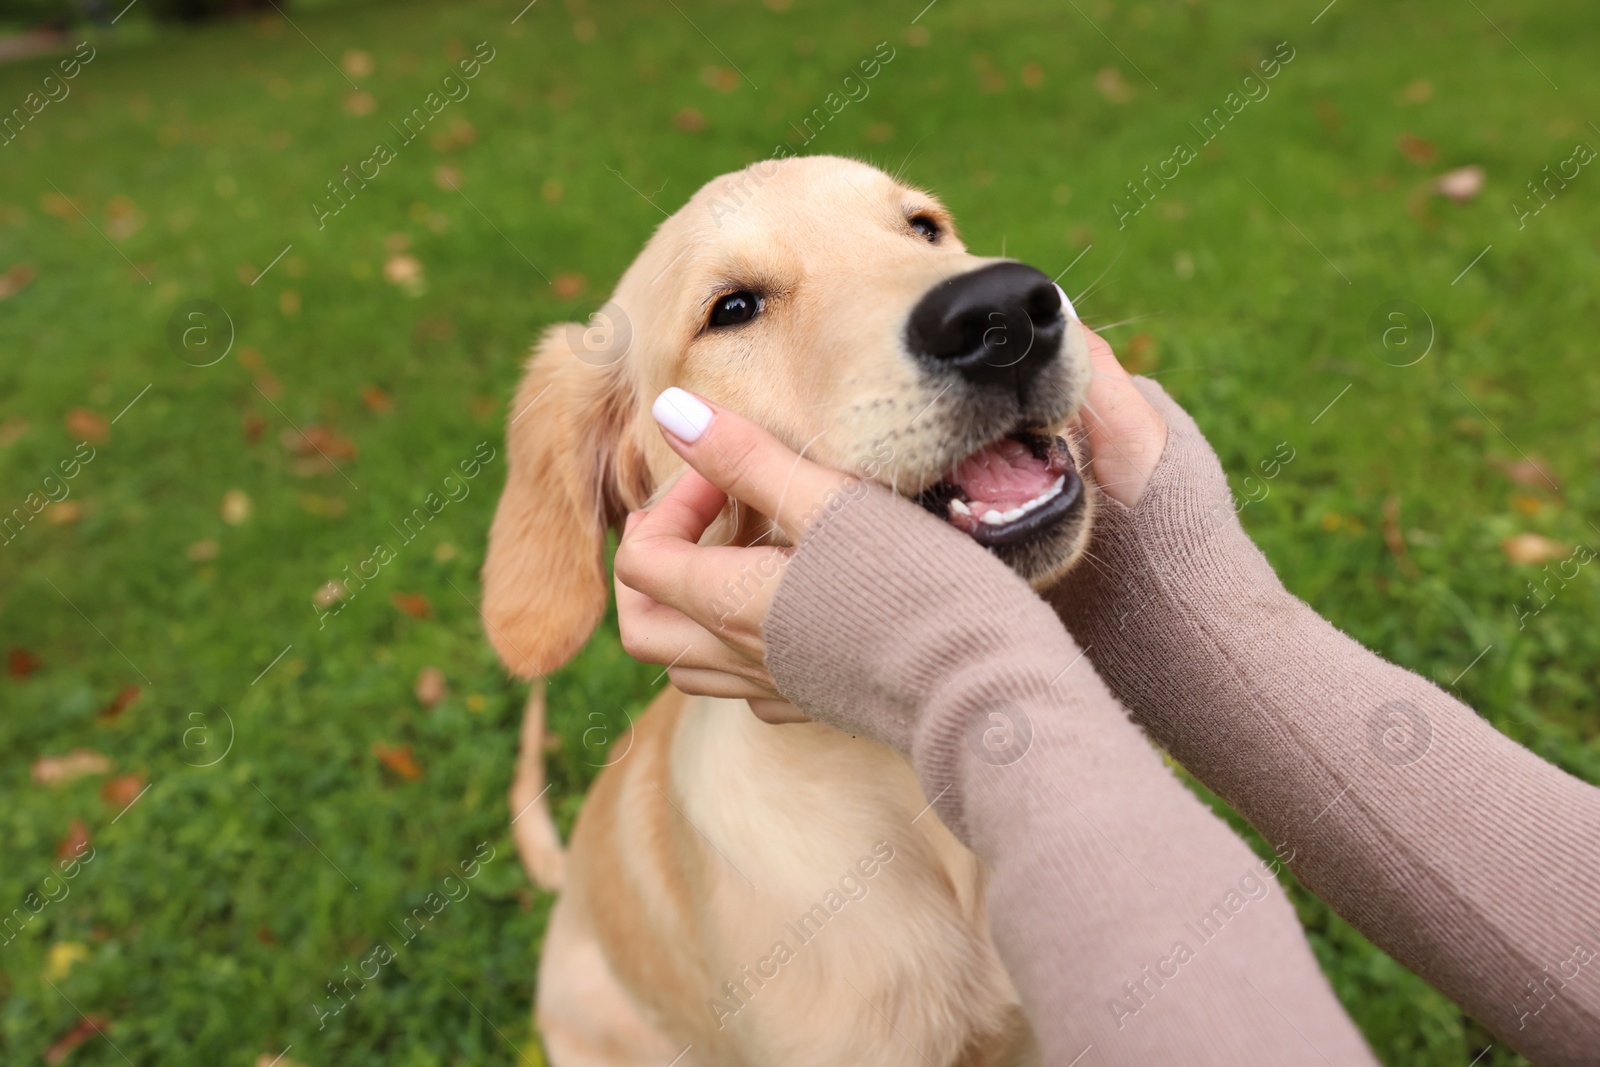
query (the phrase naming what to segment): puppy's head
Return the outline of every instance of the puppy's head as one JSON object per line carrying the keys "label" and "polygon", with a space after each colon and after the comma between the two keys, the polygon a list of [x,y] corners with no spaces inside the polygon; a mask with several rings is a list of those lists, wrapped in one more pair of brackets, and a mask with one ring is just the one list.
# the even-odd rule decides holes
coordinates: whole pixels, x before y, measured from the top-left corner
{"label": "puppy's head", "polygon": [[[566,661],[585,640],[607,605],[604,534],[628,510],[643,506],[682,466],[650,419],[650,402],[669,385],[688,389],[755,420],[813,460],[881,483],[924,506],[993,551],[1036,586],[1046,585],[1075,562],[1087,538],[1090,504],[1065,433],[1089,380],[1087,339],[1049,277],[1023,263],[969,255],[940,202],[862,163],[830,156],[764,162],[710,182],[660,228],[592,322],[555,327],[541,341],[513,404],[508,435],[508,479],[494,522],[484,571],[486,620],[492,642],[513,672],[544,673]],[[750,541],[771,529],[749,513],[731,516],[726,536]]]}

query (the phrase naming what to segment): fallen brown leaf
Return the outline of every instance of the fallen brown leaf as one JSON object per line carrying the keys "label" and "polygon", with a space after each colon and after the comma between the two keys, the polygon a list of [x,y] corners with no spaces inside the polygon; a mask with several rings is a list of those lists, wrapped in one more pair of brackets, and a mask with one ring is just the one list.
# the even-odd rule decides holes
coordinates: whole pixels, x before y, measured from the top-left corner
{"label": "fallen brown leaf", "polygon": [[1155,367],[1159,361],[1155,351],[1155,340],[1150,333],[1139,333],[1130,338],[1125,350],[1124,365],[1130,369],[1130,373],[1138,374]]}
{"label": "fallen brown leaf", "polygon": [[230,525],[239,525],[248,520],[253,511],[253,504],[248,494],[238,488],[226,491],[220,504],[220,515],[223,521]]}
{"label": "fallen brown leaf", "polygon": [[65,417],[65,425],[72,434],[83,440],[98,444],[106,440],[110,432],[110,425],[103,416],[84,408],[73,408]]}
{"label": "fallen brown leaf", "polygon": [[371,752],[386,768],[408,781],[418,781],[423,775],[422,769],[415,760],[411,745],[392,746],[381,742],[373,742]]}
{"label": "fallen brown leaf", "polygon": [[346,95],[343,101],[343,109],[349,114],[359,117],[363,117],[372,113],[377,107],[375,98],[369,93],[363,90],[357,90]]}
{"label": "fallen brown leaf", "polygon": [[248,413],[243,417],[241,426],[244,437],[247,443],[257,443],[265,430],[265,419],[257,413]]}
{"label": "fallen brown leaf", "polygon": [[1382,511],[1382,533],[1386,546],[1402,571],[1408,577],[1417,577],[1417,569],[1409,557],[1408,550],[1401,523],[1401,498],[1396,494],[1389,494],[1384,501]]}
{"label": "fallen brown leaf", "polygon": [[393,408],[392,398],[383,390],[376,386],[368,385],[362,387],[360,394],[363,404],[370,410],[377,413],[387,412]]}
{"label": "fallen brown leaf", "polygon": [[0,447],[8,447],[13,444],[25,434],[30,425],[27,420],[19,417],[13,417],[0,426]]}
{"label": "fallen brown leaf", "polygon": [[571,299],[581,294],[586,286],[586,280],[582,274],[574,272],[557,274],[552,283],[552,288],[558,299]]}
{"label": "fallen brown leaf", "polygon": [[1135,92],[1127,83],[1121,71],[1113,66],[1107,66],[1100,69],[1094,77],[1094,86],[1107,100],[1115,104],[1123,104],[1132,100]]}
{"label": "fallen brown leaf", "polygon": [[1512,498],[1512,508],[1521,514],[1531,516],[1536,515],[1543,509],[1543,501],[1536,497],[1523,494],[1515,494]]}
{"label": "fallen brown leaf", "polygon": [[32,264],[24,262],[16,265],[4,273],[0,275],[0,299],[7,299],[17,294],[36,276]]}
{"label": "fallen brown leaf", "polygon": [[358,453],[358,448],[354,442],[328,427],[318,424],[309,424],[302,430],[287,428],[280,434],[280,444],[293,455],[319,454],[331,459],[354,459]]}
{"label": "fallen brown leaf", "polygon": [[110,1025],[110,1020],[101,1014],[82,1015],[76,1024],[50,1045],[44,1054],[45,1063],[52,1065],[59,1064],[78,1046],[99,1035]]}
{"label": "fallen brown leaf", "polygon": [[56,856],[59,860],[78,859],[90,845],[91,839],[86,823],[81,818],[74,818],[70,823],[67,833],[58,843],[56,849]]}
{"label": "fallen brown leaf", "polygon": [[1522,533],[1504,539],[1501,544],[1502,551],[1509,561],[1515,564],[1536,565],[1563,558],[1568,554],[1568,548],[1561,543],[1535,533]]}
{"label": "fallen brown leaf", "polygon": [[414,691],[418,702],[427,708],[433,708],[446,694],[447,688],[445,676],[437,667],[425,666],[419,672],[415,682]]}
{"label": "fallen brown leaf", "polygon": [[674,117],[674,124],[681,130],[692,133],[702,132],[706,127],[706,120],[698,110],[691,108],[685,108],[677,113]]}
{"label": "fallen brown leaf", "polygon": [[1403,133],[1396,140],[1396,146],[1405,157],[1416,164],[1426,164],[1431,162],[1437,157],[1437,149],[1431,142],[1410,133]]}
{"label": "fallen brown leaf", "polygon": [[345,73],[352,78],[363,78],[371,74],[374,69],[374,62],[370,53],[356,49],[347,49],[341,57],[341,64]]}
{"label": "fallen brown leaf", "polygon": [[41,665],[40,659],[32,652],[24,648],[14,648],[7,653],[7,674],[14,679],[24,679],[32,675]]}
{"label": "fallen brown leaf", "polygon": [[31,776],[36,783],[54,787],[84,776],[110,773],[113,767],[112,761],[104,755],[86,748],[78,748],[62,756],[38,758],[32,765]]}
{"label": "fallen brown leaf", "polygon": [[422,280],[423,267],[420,261],[414,256],[407,253],[403,253],[390,256],[385,262],[383,270],[385,279],[392,284],[399,285],[414,284]]}
{"label": "fallen brown leaf", "polygon": [[131,773],[109,778],[104,784],[101,791],[101,798],[109,807],[119,812],[125,809],[137,799],[147,785],[142,775]]}
{"label": "fallen brown leaf", "polygon": [[708,87],[727,93],[734,91],[738,86],[741,79],[737,72],[731,69],[712,66],[707,66],[702,68],[700,75],[701,82]]}
{"label": "fallen brown leaf", "polygon": [[1410,103],[1420,103],[1428,101],[1433,96],[1433,88],[1432,83],[1424,79],[1419,79],[1407,85],[1402,92],[1402,99]]}
{"label": "fallen brown leaf", "polygon": [[390,599],[392,605],[399,610],[408,615],[418,619],[427,619],[431,614],[431,604],[427,597],[422,594],[396,592],[391,594]]}
{"label": "fallen brown leaf", "polygon": [[306,1067],[301,1062],[293,1060],[282,1053],[275,1055],[264,1053],[258,1056],[255,1067]]}
{"label": "fallen brown leaf", "polygon": [[187,558],[195,562],[205,562],[215,558],[219,550],[219,545],[215,540],[205,539],[191,544],[186,551]]}
{"label": "fallen brown leaf", "polygon": [[135,684],[128,684],[118,691],[98,715],[102,721],[114,720],[139,699],[141,694],[141,688]]}
{"label": "fallen brown leaf", "polygon": [[1509,479],[1517,484],[1527,486],[1550,487],[1551,483],[1545,465],[1536,458],[1529,457],[1517,460],[1501,459],[1493,461]]}

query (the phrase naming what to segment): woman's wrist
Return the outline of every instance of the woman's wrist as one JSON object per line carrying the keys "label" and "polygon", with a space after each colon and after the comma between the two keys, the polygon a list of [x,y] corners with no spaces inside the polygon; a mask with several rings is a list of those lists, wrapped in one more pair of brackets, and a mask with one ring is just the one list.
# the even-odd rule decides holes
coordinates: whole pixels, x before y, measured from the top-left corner
{"label": "woman's wrist", "polygon": [[[1285,587],[1242,527],[1222,466],[1193,419],[1152,380],[1136,377],[1134,384],[1168,424],[1167,444],[1137,503],[1132,507],[1102,497],[1088,557],[1045,595],[1069,630],[1083,644],[1115,693],[1134,708],[1147,707],[1148,701],[1135,699],[1135,690],[1157,672],[1156,665],[1182,665],[1180,671],[1211,671],[1233,640],[1254,640],[1260,623],[1305,608]],[[1205,641],[1176,620],[1196,617],[1209,619]]]}

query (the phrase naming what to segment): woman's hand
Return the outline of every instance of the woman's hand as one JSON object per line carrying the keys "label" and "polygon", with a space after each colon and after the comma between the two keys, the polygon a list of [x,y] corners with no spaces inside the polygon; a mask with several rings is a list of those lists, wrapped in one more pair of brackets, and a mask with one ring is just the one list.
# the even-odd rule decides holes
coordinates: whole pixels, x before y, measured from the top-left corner
{"label": "woman's hand", "polygon": [[1093,375],[1079,419],[1088,433],[1093,480],[1104,493],[1128,507],[1136,506],[1165,448],[1168,427],[1160,413],[1134,388],[1130,375],[1119,363],[1109,343],[1090,330],[1090,356]]}
{"label": "woman's hand", "polygon": [[[616,591],[623,647],[638,660],[666,665],[673,685],[690,694],[747,699],[757,716],[768,722],[804,722],[806,717],[777,694],[765,665],[762,626],[792,547],[707,547],[696,544],[731,496],[774,520],[792,544],[798,544],[832,499],[848,487],[852,477],[805,460],[757,425],[675,387],[659,396],[652,409],[670,445],[690,466],[654,509],[630,515],[615,560]],[[1129,507],[1137,503],[1160,457],[1168,430],[1160,414],[1137,392],[1106,341],[1090,332],[1090,356],[1094,372],[1081,418],[1088,435],[1094,481],[1110,496]]]}
{"label": "woman's hand", "polygon": [[653,510],[631,514],[615,558],[616,591],[623,647],[638,660],[666,664],[672,684],[691,694],[746,699],[757,716],[768,722],[805,721],[806,717],[779,696],[765,667],[762,626],[792,547],[709,547],[696,544],[731,496],[773,520],[792,544],[798,544],[809,526],[852,481],[847,475],[805,460],[760,427],[725,409],[717,408],[682,390],[672,387],[660,395],[652,409],[668,443],[691,465]]}

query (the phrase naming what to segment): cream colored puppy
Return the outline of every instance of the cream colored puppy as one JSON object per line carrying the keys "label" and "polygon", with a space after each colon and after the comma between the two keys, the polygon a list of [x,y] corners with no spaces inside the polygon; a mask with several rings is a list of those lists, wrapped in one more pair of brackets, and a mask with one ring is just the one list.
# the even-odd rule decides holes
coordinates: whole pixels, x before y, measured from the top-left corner
{"label": "cream colored puppy", "polygon": [[[855,160],[811,157],[763,163],[712,181],[660,227],[593,322],[552,328],[539,345],[511,408],[508,481],[498,507],[483,575],[488,636],[512,672],[537,679],[567,662],[588,637],[606,607],[605,531],[658,495],[682,468],[650,417],[650,402],[668,385],[686,388],[755,420],[816,461],[873,479],[920,503],[993,550],[1037,586],[1051,581],[1077,558],[1087,537],[1091,503],[1063,434],[1088,384],[1087,338],[1049,277],[1021,263],[969,255],[939,201]],[[738,702],[663,692],[621,740],[589,794],[565,856],[542,801],[543,685],[535,681],[511,801],[518,847],[535,881],[565,888],[552,916],[539,971],[537,1021],[555,1067],[702,1065],[998,1065],[1030,1062],[1033,1040],[986,931],[983,866],[938,822],[903,755],[817,724],[767,726]],[[729,511],[707,536],[746,544],[774,534],[763,516]],[[742,595],[737,588],[706,593],[736,611]]]}

